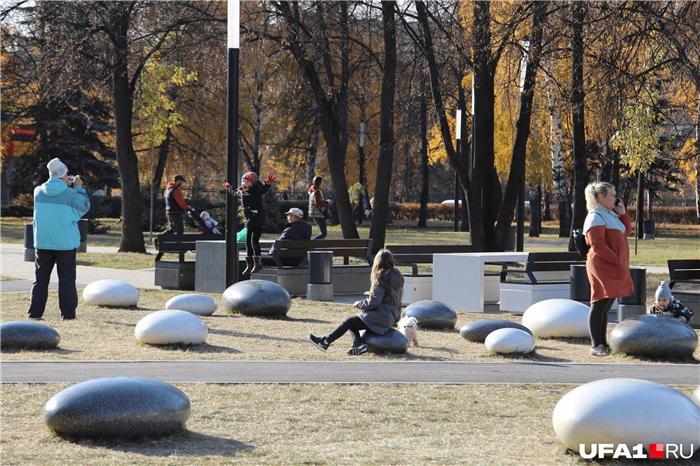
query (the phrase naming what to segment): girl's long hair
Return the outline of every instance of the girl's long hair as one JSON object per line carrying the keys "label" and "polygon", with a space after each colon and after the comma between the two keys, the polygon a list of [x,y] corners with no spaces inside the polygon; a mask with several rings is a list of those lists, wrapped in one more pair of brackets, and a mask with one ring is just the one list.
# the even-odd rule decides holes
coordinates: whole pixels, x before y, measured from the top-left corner
{"label": "girl's long hair", "polygon": [[[387,303],[394,306],[401,306],[404,279],[400,271],[395,268],[395,261],[390,249],[382,248],[375,256],[373,263],[371,274],[371,288],[370,293],[377,287],[381,287],[384,291],[384,297],[383,302]],[[400,284],[398,296],[399,297],[398,304],[394,299],[391,284],[391,279],[390,275],[392,270],[396,272],[400,278]]]}

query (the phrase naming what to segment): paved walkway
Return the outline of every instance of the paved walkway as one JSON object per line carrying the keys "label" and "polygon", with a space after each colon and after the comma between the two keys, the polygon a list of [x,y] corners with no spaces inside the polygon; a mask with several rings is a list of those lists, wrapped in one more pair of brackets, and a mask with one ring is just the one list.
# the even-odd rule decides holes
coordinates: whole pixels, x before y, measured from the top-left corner
{"label": "paved walkway", "polygon": [[[1,275],[20,279],[9,281],[0,281],[0,292],[16,292],[31,291],[31,287],[35,277],[34,262],[24,262],[24,244],[12,244],[0,243]],[[89,284],[95,281],[108,278],[123,280],[139,288],[161,289],[154,285],[155,277],[155,269],[133,270],[123,270],[95,267],[77,266],[77,288],[82,289]],[[87,252],[117,252],[119,248],[97,247],[92,247],[88,245]],[[58,290],[58,279],[57,272],[54,268],[49,286],[50,290]]]}
{"label": "paved walkway", "polygon": [[[24,249],[22,244],[15,244],[1,243],[0,248],[0,265],[1,275],[16,278],[20,280],[0,281],[0,292],[21,292],[30,291],[34,277],[34,262],[24,262]],[[155,275],[155,268],[134,271],[83,266],[77,266],[77,289],[82,289],[90,283],[98,280],[111,278],[125,281],[139,288],[161,289],[154,285]],[[117,252],[118,248],[104,247],[94,247],[88,245],[88,252]],[[668,274],[668,267],[647,267],[647,273],[662,274]],[[57,273],[54,269],[49,288],[51,290],[57,290],[58,284]],[[148,250],[153,254],[156,250]]]}
{"label": "paved walkway", "polygon": [[606,378],[635,378],[663,384],[700,385],[700,366],[684,364],[591,364],[518,362],[486,363],[426,361],[414,362],[398,362],[384,361],[374,362],[352,361],[345,362],[301,361],[67,361],[56,362],[35,361],[4,361],[2,365],[1,383],[28,383],[79,382],[95,378],[115,376],[139,376],[171,383],[354,383],[401,383],[446,384],[557,383],[580,384]]}

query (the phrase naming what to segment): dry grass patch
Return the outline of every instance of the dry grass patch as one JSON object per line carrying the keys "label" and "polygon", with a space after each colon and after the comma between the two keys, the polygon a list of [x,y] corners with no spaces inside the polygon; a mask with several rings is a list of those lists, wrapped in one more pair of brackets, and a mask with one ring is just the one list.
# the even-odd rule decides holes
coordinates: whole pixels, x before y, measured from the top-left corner
{"label": "dry grass patch", "polygon": [[[344,336],[324,354],[307,341],[308,334],[324,335],[329,333],[347,316],[357,312],[349,304],[316,302],[295,298],[287,317],[279,319],[247,317],[223,313],[220,295],[210,294],[219,304],[219,309],[214,315],[202,317],[210,330],[205,344],[183,347],[139,344],[134,335],[135,325],[147,314],[164,308],[166,302],[181,292],[158,290],[140,290],[141,296],[138,308],[115,308],[86,305],[80,297],[76,321],[61,321],[57,303],[57,292],[50,292],[44,323],[56,329],[62,337],[58,348],[50,351],[2,351],[2,359],[8,360],[291,360],[300,361],[323,360],[349,360],[346,351],[351,345],[350,336]],[[465,341],[459,334],[459,329],[468,322],[486,318],[497,318],[518,322],[522,320],[520,316],[471,314],[459,312],[457,324],[453,330],[419,330],[419,347],[410,347],[406,355],[364,355],[363,360],[431,361],[459,361],[482,362],[517,360],[527,360],[535,362],[586,363],[682,362],[696,364],[700,358],[700,348],[695,354],[695,358],[683,360],[653,359],[618,355],[603,360],[589,355],[589,339],[564,338],[550,339],[537,339],[535,353],[520,356],[487,354],[484,344]],[[24,320],[29,304],[29,293],[1,293],[0,300],[2,307],[1,321]]]}
{"label": "dry grass patch", "polygon": [[[47,431],[42,417],[45,404],[55,394],[70,384],[2,385],[3,464],[101,465],[110,464],[186,465],[203,462],[207,464],[390,464],[413,465],[436,464],[503,465],[582,465],[600,462],[583,461],[576,453],[566,452],[552,429],[551,414],[556,404],[574,386],[555,384],[512,385],[243,385],[175,384],[192,402],[192,413],[185,430],[163,438],[138,441],[61,438]],[[689,397],[694,386],[673,386]],[[628,463],[610,460],[599,463],[619,465]]]}

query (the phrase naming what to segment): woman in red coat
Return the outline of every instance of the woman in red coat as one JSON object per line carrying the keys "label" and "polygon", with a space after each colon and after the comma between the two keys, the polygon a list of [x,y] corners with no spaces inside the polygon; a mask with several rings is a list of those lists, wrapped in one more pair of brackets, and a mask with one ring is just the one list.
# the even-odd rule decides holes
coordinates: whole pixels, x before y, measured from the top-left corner
{"label": "woman in red coat", "polygon": [[589,313],[589,330],[592,342],[591,355],[598,356],[610,356],[610,350],[606,339],[607,335],[608,313],[616,299],[630,295],[635,291],[629,269],[629,248],[627,236],[632,232],[630,219],[621,200],[615,196],[615,189],[612,184],[605,182],[589,184],[585,191],[588,214],[585,221],[583,231],[590,249],[587,255],[586,269],[591,289],[591,305]]}

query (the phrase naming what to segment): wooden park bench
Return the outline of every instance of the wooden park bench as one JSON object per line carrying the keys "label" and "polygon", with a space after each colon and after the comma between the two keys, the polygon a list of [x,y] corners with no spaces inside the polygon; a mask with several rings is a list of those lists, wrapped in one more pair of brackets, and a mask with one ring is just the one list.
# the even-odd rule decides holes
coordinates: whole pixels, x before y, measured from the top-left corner
{"label": "wooden park bench", "polygon": [[578,252],[530,252],[522,267],[505,264],[501,273],[500,300],[500,307],[501,311],[523,312],[534,303],[548,299],[570,299],[570,270],[572,265],[585,265],[585,261]]}
{"label": "wooden park bench", "polygon": [[[483,250],[481,246],[465,245],[389,245],[385,247],[390,250],[398,266],[410,266],[412,270],[411,275],[405,275],[403,299],[403,305],[424,300],[432,300],[433,274],[429,273],[418,274],[418,264],[433,264],[433,254],[468,253],[479,252]],[[495,295],[498,302],[498,282],[494,280],[495,289],[488,290],[494,286],[487,285],[486,293],[492,302]]]}
{"label": "wooden park bench", "polygon": [[[257,280],[267,280],[278,284],[284,288],[292,295],[302,296],[306,295],[308,279],[308,263],[307,258],[308,252],[317,251],[331,251],[334,258],[343,257],[342,264],[334,263],[332,272],[333,294],[362,294],[370,289],[370,276],[373,259],[372,254],[373,239],[322,239],[320,240],[278,240],[274,242],[274,250],[272,255],[262,256],[274,259],[275,267],[267,266],[260,272],[254,274],[253,278]],[[302,263],[297,266],[286,266],[282,264],[282,258],[302,258]],[[350,264],[350,258],[360,258],[361,264]]]}

